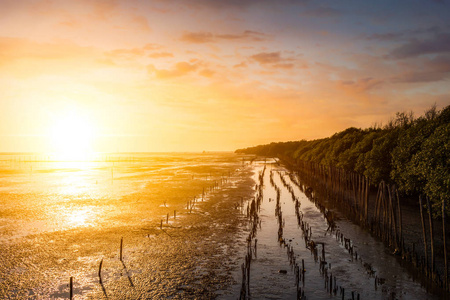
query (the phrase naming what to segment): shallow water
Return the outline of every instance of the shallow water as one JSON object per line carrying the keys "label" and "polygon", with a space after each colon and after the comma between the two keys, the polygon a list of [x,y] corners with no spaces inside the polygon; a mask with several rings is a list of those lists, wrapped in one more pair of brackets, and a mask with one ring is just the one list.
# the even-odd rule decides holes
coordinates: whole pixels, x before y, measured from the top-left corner
{"label": "shallow water", "polygon": [[[274,164],[268,165],[264,177],[263,200],[259,214],[261,218],[261,227],[256,234],[257,244],[257,256],[253,258],[251,265],[251,272],[250,294],[253,299],[297,299],[294,268],[290,265],[286,247],[278,242],[278,224],[275,216],[276,198],[276,191],[270,183],[270,172],[272,172],[275,183],[281,190],[281,209],[284,221],[283,236],[288,245],[293,247],[296,260],[300,266],[302,258],[305,263],[305,281],[300,285],[307,299],[325,299],[332,298],[341,299],[340,289],[345,288],[344,299],[352,299],[352,292],[356,300],[358,294],[361,299],[438,299],[438,297],[430,294],[418,283],[414,281],[394,256],[387,252],[383,244],[375,239],[359,227],[341,217],[337,222],[337,230],[352,241],[353,246],[358,255],[357,259],[336,239],[336,235],[328,230],[328,224],[322,213],[290,179],[285,169]],[[280,176],[291,186],[300,203],[300,210],[303,214],[303,219],[312,229],[311,239],[317,244],[324,243],[328,275],[336,276],[337,294],[330,295],[325,286],[324,274],[320,272],[319,262],[315,262],[310,250],[306,248],[302,232],[298,225],[295,213],[295,206],[290,193],[281,181]],[[375,287],[375,276],[382,279],[383,283]],[[368,268],[369,264],[374,273],[369,275]],[[286,269],[286,274],[278,272]],[[319,254],[322,248],[318,244]],[[261,172],[262,166],[257,169]]]}
{"label": "shallow water", "polygon": [[[242,167],[242,157],[231,153],[194,154],[131,154],[100,157],[93,162],[58,162],[36,155],[0,155],[0,265],[0,298],[23,299],[69,298],[69,277],[74,279],[74,298],[132,298],[209,298],[218,290],[230,284],[233,278],[228,274],[235,263],[230,254],[239,252],[232,241],[245,229],[240,211],[233,205],[243,197],[248,198],[252,193],[251,169]],[[123,261],[119,260],[120,239],[124,240]],[[102,260],[101,285],[98,277],[99,265]]]}
{"label": "shallow water", "polygon": [[[69,277],[74,279],[74,299],[235,299],[239,297],[242,277],[240,267],[247,252],[247,237],[250,229],[245,214],[245,207],[255,195],[255,184],[265,162],[243,163],[243,157],[230,153],[209,153],[205,154],[138,154],[104,155],[89,163],[49,161],[37,155],[0,155],[0,298],[21,299],[67,299],[69,295]],[[276,185],[281,189],[281,208],[285,224],[283,237],[293,248],[297,262],[305,261],[305,279],[301,286],[307,299],[342,299],[338,291],[336,296],[328,294],[324,284],[324,278],[305,243],[302,232],[297,223],[294,203],[280,176],[292,187],[301,204],[300,208],[304,219],[312,228],[312,240],[324,243],[328,272],[336,277],[336,284],[346,290],[345,298],[350,299],[352,291],[363,299],[436,299],[414,281],[391,254],[387,253],[383,245],[357,226],[342,218],[337,221],[338,229],[351,240],[358,254],[357,261],[328,230],[328,225],[322,213],[288,177],[284,168],[267,163],[263,191],[263,200],[260,212],[261,226],[257,232],[257,251],[251,265],[250,293],[251,299],[297,299],[294,270],[289,263],[286,247],[280,245],[277,238],[278,226],[275,215],[276,193],[269,180],[271,170]],[[375,274],[385,282],[375,289],[375,277],[368,274],[364,264],[370,264]],[[123,237],[123,261],[119,259],[120,241]],[[99,276],[99,267],[102,260],[101,282]]]}

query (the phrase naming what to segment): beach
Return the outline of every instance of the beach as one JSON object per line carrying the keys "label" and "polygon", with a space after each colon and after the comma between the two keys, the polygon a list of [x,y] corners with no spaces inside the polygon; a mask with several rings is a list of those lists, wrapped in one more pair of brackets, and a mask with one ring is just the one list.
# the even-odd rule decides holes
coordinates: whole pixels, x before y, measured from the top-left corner
{"label": "beach", "polygon": [[[68,298],[70,293],[69,280],[73,278],[73,299],[165,298],[213,298],[218,290],[229,288],[233,281],[232,273],[239,268],[239,255],[246,248],[238,243],[243,233],[245,219],[238,205],[253,194],[253,181],[250,168],[242,166],[242,158],[232,154],[160,154],[154,155],[124,155],[86,164],[34,161],[32,156],[4,158],[2,163],[1,218],[1,234],[0,297],[14,299]],[[121,239],[122,243],[122,262],[120,258]]]}

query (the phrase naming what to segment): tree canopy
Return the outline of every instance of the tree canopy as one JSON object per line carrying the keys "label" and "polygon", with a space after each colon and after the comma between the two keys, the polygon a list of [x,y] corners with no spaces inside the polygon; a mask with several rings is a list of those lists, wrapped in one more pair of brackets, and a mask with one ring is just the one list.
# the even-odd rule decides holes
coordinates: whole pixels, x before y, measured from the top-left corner
{"label": "tree canopy", "polygon": [[372,183],[377,184],[383,180],[388,183],[395,184],[403,194],[411,195],[422,194],[428,197],[435,206],[440,206],[443,200],[450,202],[450,105],[439,111],[434,106],[416,119],[412,113],[400,112],[382,128],[376,126],[365,129],[351,127],[326,138],[308,141],[304,140],[300,141],[282,142],[236,150],[237,153],[255,154],[264,156],[281,157],[287,157],[293,161],[311,161],[326,165],[339,167],[345,170],[359,173],[369,177]]}

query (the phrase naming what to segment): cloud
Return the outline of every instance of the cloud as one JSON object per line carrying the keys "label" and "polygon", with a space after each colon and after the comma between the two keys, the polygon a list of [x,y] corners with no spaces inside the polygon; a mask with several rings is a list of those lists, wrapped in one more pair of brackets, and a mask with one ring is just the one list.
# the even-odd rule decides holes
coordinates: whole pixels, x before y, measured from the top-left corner
{"label": "cloud", "polygon": [[147,56],[153,58],[158,58],[171,57],[175,56],[171,53],[162,51],[156,52],[151,51],[157,50],[161,50],[163,47],[157,44],[147,44],[142,47],[132,48],[124,48],[116,49],[109,51],[105,52],[105,54],[108,58],[117,59],[134,59]]}
{"label": "cloud", "polygon": [[281,63],[279,64],[274,64],[273,66],[274,68],[283,69],[290,69],[294,68],[294,64],[290,63]]}
{"label": "cloud", "polygon": [[214,37],[212,33],[208,32],[184,32],[180,40],[185,42],[192,43],[198,43],[196,44],[203,43],[207,43],[212,42],[214,41]]}
{"label": "cloud", "polygon": [[392,50],[388,56],[388,58],[401,59],[415,57],[428,54],[450,53],[450,33],[445,33],[443,34],[436,34],[433,38],[422,40],[415,39],[406,44]]}
{"label": "cloud", "polygon": [[364,78],[360,78],[355,81],[356,80],[344,80],[339,82],[339,87],[343,88],[345,90],[358,93],[365,92],[369,91],[382,85],[384,82],[383,80],[379,80],[371,77],[366,77]]}
{"label": "cloud", "polygon": [[420,64],[415,64],[410,66],[410,70],[405,71],[400,74],[395,76],[391,78],[391,81],[395,83],[405,83],[434,82],[444,80],[450,76],[450,57],[446,56],[438,56],[438,57],[420,62]]}
{"label": "cloud", "polygon": [[439,81],[443,79],[449,75],[435,72],[405,72],[393,78],[392,77],[392,82],[397,83],[407,83],[432,82]]}
{"label": "cloud", "polygon": [[148,57],[155,58],[160,58],[173,57],[175,56],[171,53],[167,52],[155,52],[157,53],[152,53],[148,55]]}
{"label": "cloud", "polygon": [[204,69],[202,70],[198,73],[202,76],[209,78],[213,77],[216,72],[210,69]]}
{"label": "cloud", "polygon": [[75,77],[79,80],[89,78],[90,74],[101,71],[104,67],[110,68],[115,66],[114,62],[109,59],[105,56],[103,51],[90,47],[83,47],[67,41],[62,41],[50,43],[37,42],[26,39],[18,38],[0,38],[0,71],[2,75],[7,74],[7,78],[18,80],[17,82],[25,83],[30,78],[56,77],[62,80],[71,76]]}
{"label": "cloud", "polygon": [[219,39],[230,40],[238,40],[257,41],[257,42],[266,41],[269,37],[265,34],[260,32],[248,30],[247,30],[240,34],[222,34],[215,36]]}
{"label": "cloud", "polygon": [[194,43],[198,44],[205,43],[214,43],[222,41],[220,40],[229,41],[249,41],[260,42],[268,40],[269,36],[263,33],[249,30],[246,30],[241,33],[237,34],[214,34],[210,32],[184,32],[179,40],[189,43]]}
{"label": "cloud", "polygon": [[250,58],[255,61],[261,64],[273,64],[282,62],[285,59],[282,59],[281,54],[280,52],[263,52],[251,56]]}
{"label": "cloud", "polygon": [[170,69],[158,69],[152,64],[148,65],[147,68],[148,73],[153,74],[158,78],[161,79],[166,79],[184,76],[195,71],[200,67],[200,63],[198,62],[191,63],[187,62],[178,62]]}
{"label": "cloud", "polygon": [[270,0],[232,0],[222,1],[200,0],[178,0],[178,3],[181,3],[191,7],[197,8],[198,7],[214,9],[242,9],[254,6],[264,5],[265,6],[273,6],[298,4],[307,1],[305,0],[280,0],[276,1]]}
{"label": "cloud", "polygon": [[110,51],[106,52],[107,57],[108,56],[115,57],[123,57],[121,58],[127,57],[131,57],[142,56],[145,54],[145,50],[142,48],[133,48],[131,49],[117,49]]}
{"label": "cloud", "polygon": [[32,59],[41,60],[55,60],[62,59],[85,58],[93,54],[93,49],[89,47],[82,47],[70,42],[66,41],[58,43],[40,43],[29,40],[30,39],[16,38],[0,37],[0,65],[3,63],[9,63],[18,60]]}
{"label": "cloud", "polygon": [[320,6],[320,7],[309,9],[301,13],[302,16],[307,16],[320,17],[324,18],[340,16],[341,14],[341,12],[335,8],[329,7]]}
{"label": "cloud", "polygon": [[248,66],[246,62],[242,62],[238,64],[236,64],[232,67],[234,68],[244,68]]}
{"label": "cloud", "polygon": [[157,50],[163,48],[163,46],[158,44],[152,43],[147,43],[143,48],[146,50]]}
{"label": "cloud", "polygon": [[373,34],[368,34],[364,35],[364,38],[368,40],[388,41],[394,41],[404,37],[404,33],[375,33]]}
{"label": "cloud", "polygon": [[117,1],[114,0],[110,1],[105,1],[99,0],[101,1],[96,0],[98,1],[92,1],[91,3],[92,7],[92,11],[93,17],[94,17],[99,20],[106,20],[112,17],[117,9],[118,9],[118,5]]}
{"label": "cloud", "polygon": [[135,15],[131,17],[132,22],[134,23],[137,28],[145,32],[149,33],[152,31],[148,23],[148,22],[147,18],[141,15]]}
{"label": "cloud", "polygon": [[[304,62],[302,62],[297,59],[290,57],[283,57],[279,51],[277,52],[263,52],[255,54],[249,57],[250,61],[256,62],[262,66],[271,68],[276,69],[286,69],[284,70],[292,69],[295,67],[303,69],[307,69],[308,65]],[[235,68],[243,66],[242,63],[234,66]]]}
{"label": "cloud", "polygon": [[446,34],[439,26],[429,26],[427,27],[417,28],[405,30],[397,32],[369,33],[359,36],[362,38],[371,41],[373,40],[378,41],[394,41],[409,40],[410,44],[413,41],[417,41],[419,37],[429,37],[433,35]]}

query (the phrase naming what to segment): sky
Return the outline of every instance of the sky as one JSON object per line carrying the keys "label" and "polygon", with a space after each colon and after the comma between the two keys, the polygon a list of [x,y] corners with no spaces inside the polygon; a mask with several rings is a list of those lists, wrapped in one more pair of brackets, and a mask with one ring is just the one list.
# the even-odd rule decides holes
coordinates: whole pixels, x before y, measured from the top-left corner
{"label": "sky", "polygon": [[434,104],[440,109],[450,104],[450,1],[414,0],[385,1],[239,0],[220,1],[204,0],[76,0],[0,0],[0,152],[29,151],[36,152],[73,150],[110,152],[199,151],[232,150],[272,142],[323,138],[349,127],[365,128],[388,121],[396,112],[413,111],[417,117]]}

